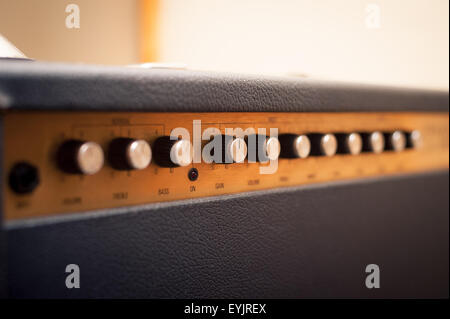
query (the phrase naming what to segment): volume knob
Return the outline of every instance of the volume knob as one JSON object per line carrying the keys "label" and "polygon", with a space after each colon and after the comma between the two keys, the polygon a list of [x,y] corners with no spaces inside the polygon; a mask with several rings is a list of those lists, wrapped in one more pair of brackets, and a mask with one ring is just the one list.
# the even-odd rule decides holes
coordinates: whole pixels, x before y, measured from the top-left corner
{"label": "volume knob", "polygon": [[154,144],[154,159],[157,164],[163,167],[169,167],[186,166],[192,163],[193,157],[193,148],[189,140],[181,139],[171,139],[170,136],[164,136],[157,139]]}
{"label": "volume knob", "polygon": [[247,146],[248,150],[248,160],[255,163],[257,159],[260,162],[266,162],[270,160],[277,160],[280,154],[280,143],[277,137],[268,137],[264,135],[258,134],[248,136]]}
{"label": "volume knob", "polygon": [[109,146],[108,157],[109,161],[113,168],[121,170],[126,170],[135,169],[140,170],[146,168],[150,164],[152,156],[151,146],[144,140],[140,139],[124,138],[116,138],[111,142]]}
{"label": "volume knob", "polygon": [[60,168],[67,173],[91,175],[96,173],[103,167],[104,161],[104,154],[100,145],[91,141],[69,140],[62,144],[59,149],[57,155],[57,161]]}

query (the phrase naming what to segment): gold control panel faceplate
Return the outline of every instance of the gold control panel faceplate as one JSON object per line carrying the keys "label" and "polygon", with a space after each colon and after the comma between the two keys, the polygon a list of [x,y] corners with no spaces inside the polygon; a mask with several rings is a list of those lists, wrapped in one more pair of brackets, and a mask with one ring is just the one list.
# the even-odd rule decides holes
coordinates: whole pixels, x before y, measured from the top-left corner
{"label": "gold control panel faceplate", "polygon": [[[100,209],[236,193],[330,181],[447,169],[449,164],[449,124],[448,113],[156,113],[102,112],[37,112],[8,112],[1,115],[3,124],[3,215],[6,220],[12,220]],[[258,129],[265,128],[269,136],[271,128],[276,128],[279,135],[288,134],[299,135],[338,134],[339,136],[352,133],[367,134],[374,132],[421,132],[421,147],[410,147],[398,152],[388,150],[378,153],[367,151],[356,155],[339,153],[331,156],[309,156],[305,158],[278,158],[276,172],[272,174],[260,174],[260,168],[270,164],[244,162],[227,164],[192,163],[186,166],[166,167],[157,164],[154,160],[157,149],[153,149],[156,140],[162,136],[168,136],[175,127],[185,128],[193,139],[193,123],[194,119],[203,132],[208,128],[214,127],[224,134],[226,128]],[[138,144],[147,160],[154,153],[149,165],[143,169],[116,169],[108,160],[108,147],[113,139],[124,141],[133,140],[145,141]],[[64,142],[69,140],[89,141],[83,149],[87,156],[81,163],[94,174],[67,173],[58,166],[57,154]],[[27,163],[36,169],[38,180],[31,191],[18,191],[11,187],[11,175],[18,163]],[[89,157],[98,152],[98,145],[106,154],[100,170],[93,170],[100,164]],[[21,178],[31,179],[30,173],[19,169]],[[197,173],[194,179],[188,177],[194,167]],[[125,144],[124,149],[130,150],[131,144]],[[127,162],[134,163],[130,154]],[[150,154],[145,142],[152,148]]]}

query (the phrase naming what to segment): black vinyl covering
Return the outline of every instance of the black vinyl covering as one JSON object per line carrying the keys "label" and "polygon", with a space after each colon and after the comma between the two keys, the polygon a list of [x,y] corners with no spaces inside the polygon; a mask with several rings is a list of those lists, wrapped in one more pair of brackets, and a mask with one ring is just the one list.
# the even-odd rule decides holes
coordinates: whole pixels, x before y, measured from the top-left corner
{"label": "black vinyl covering", "polygon": [[0,108],[7,109],[84,110],[186,112],[339,112],[350,111],[361,112],[384,111],[448,111],[449,101],[448,92],[317,81],[292,77],[269,77],[180,70],[151,69],[60,64],[29,61],[0,61]]}
{"label": "black vinyl covering", "polygon": [[[302,298],[306,297],[443,298],[449,296],[449,201],[448,197],[449,177],[447,172],[433,174],[385,178],[284,189],[137,207],[74,215],[70,217],[9,224],[7,228],[8,242],[9,293],[11,297],[53,297],[76,298],[86,297],[139,298]],[[64,271],[67,264],[79,264],[81,274],[80,289],[67,289],[64,283],[67,275]],[[365,266],[373,263],[380,267],[380,289],[367,289],[365,285]]]}

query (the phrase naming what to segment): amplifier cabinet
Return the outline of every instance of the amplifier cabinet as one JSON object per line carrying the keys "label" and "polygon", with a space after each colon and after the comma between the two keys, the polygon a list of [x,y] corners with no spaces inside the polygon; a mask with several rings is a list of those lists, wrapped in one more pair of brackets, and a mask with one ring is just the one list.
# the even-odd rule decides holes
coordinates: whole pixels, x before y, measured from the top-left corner
{"label": "amplifier cabinet", "polygon": [[0,65],[0,124],[1,198],[0,293],[9,298],[347,298],[448,298],[449,186],[448,92],[443,92],[324,82],[293,78],[245,76],[176,70],[147,70],[128,68],[72,65],[32,62],[2,61]]}

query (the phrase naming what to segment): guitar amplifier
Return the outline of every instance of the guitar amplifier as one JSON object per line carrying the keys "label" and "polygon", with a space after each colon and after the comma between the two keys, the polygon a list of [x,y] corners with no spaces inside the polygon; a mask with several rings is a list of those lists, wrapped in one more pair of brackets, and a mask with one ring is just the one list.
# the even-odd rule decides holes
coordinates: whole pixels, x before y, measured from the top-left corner
{"label": "guitar amplifier", "polygon": [[91,66],[0,60],[0,137],[1,215],[0,282],[3,296],[13,298],[449,298],[449,143],[448,92],[317,81],[292,77],[264,77],[163,69]]}

